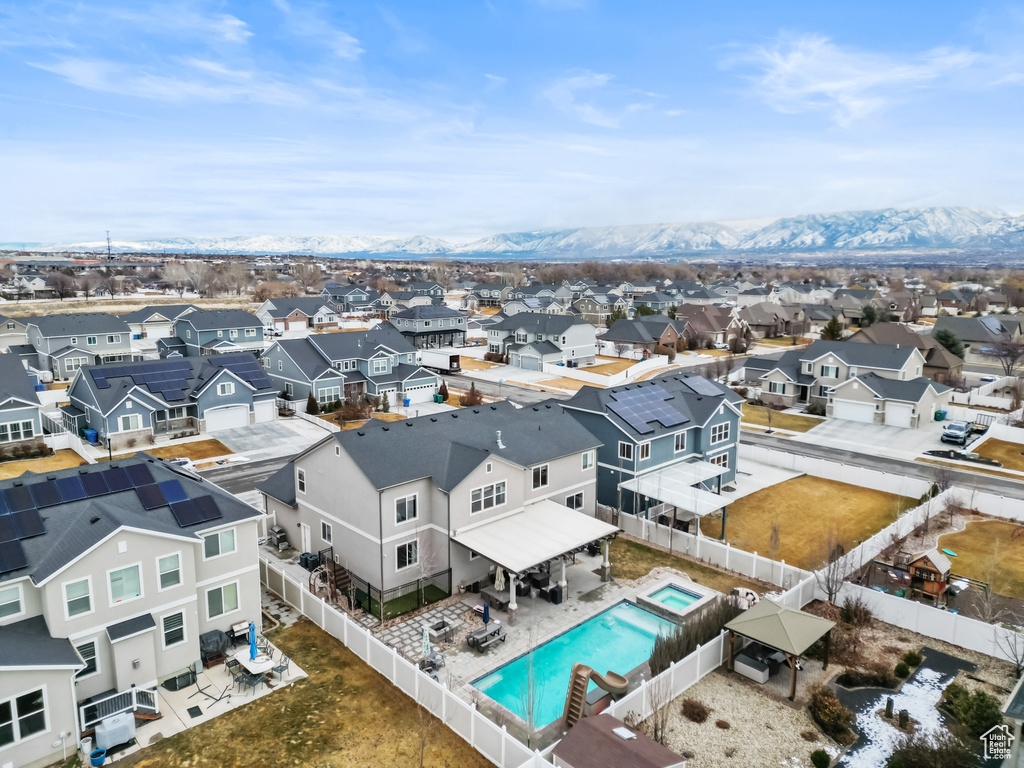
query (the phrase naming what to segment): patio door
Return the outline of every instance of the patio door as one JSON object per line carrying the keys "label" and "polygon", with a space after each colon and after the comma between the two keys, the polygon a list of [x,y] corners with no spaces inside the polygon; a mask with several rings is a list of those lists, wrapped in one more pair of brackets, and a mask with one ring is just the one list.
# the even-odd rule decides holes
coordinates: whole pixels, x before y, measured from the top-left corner
{"label": "patio door", "polygon": [[306,523],[300,523],[300,535],[301,551],[303,553],[312,551],[311,546],[311,529]]}

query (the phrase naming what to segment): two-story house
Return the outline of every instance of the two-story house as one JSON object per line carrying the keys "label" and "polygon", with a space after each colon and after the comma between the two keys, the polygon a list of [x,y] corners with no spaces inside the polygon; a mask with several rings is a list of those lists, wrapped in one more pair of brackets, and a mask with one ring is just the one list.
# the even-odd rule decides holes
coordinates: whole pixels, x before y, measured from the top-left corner
{"label": "two-story house", "polygon": [[264,347],[264,327],[262,321],[254,315],[239,309],[220,309],[218,310],[196,310],[176,319],[173,326],[174,336],[183,346],[185,356],[197,356],[239,351],[262,352]]}
{"label": "two-story house", "polygon": [[397,290],[392,290],[382,293],[379,302],[381,310],[388,319],[394,314],[408,308],[419,306],[429,306],[434,304],[435,300],[427,294],[420,294],[413,291]]}
{"label": "two-story house", "polygon": [[1020,343],[1022,335],[1020,325],[1010,319],[999,316],[965,317],[939,316],[932,329],[932,335],[944,331],[950,332],[964,344],[965,358],[967,362],[992,364],[1001,343]]}
{"label": "two-story house", "polygon": [[28,341],[35,349],[37,354],[37,368],[52,371],[56,379],[69,379],[83,366],[112,362],[130,361],[132,357],[130,328],[122,318],[104,313],[72,313],[26,318],[26,330]]}
{"label": "two-story house", "polygon": [[411,307],[391,315],[391,324],[418,349],[466,345],[467,318],[461,313],[442,304],[436,305]]}
{"label": "two-story house", "polygon": [[211,356],[178,358],[86,367],[77,372],[68,390],[69,405],[62,407],[62,417],[66,428],[76,434],[85,429],[95,430],[114,449],[124,449],[173,437],[242,427],[276,420],[276,388],[267,376],[265,370],[251,353],[239,352]]}
{"label": "two-story house", "polygon": [[9,347],[23,345],[27,343],[27,339],[26,318],[20,317],[11,317],[0,314],[0,351],[7,350]]}
{"label": "two-story house", "polygon": [[720,343],[731,344],[734,339],[741,339],[745,337],[747,329],[743,321],[739,318],[730,309],[716,306],[683,304],[678,306],[676,312],[676,320],[685,320],[686,324],[685,333],[688,340],[694,339],[700,347]]}
{"label": "two-story house", "polygon": [[618,529],[595,519],[596,450],[600,441],[554,404],[517,409],[506,401],[447,413],[388,423],[372,421],[359,429],[336,433],[298,455],[260,487],[269,516],[288,530],[300,529],[298,544],[303,551],[327,551],[336,563],[348,571],[355,587],[355,599],[368,611],[382,618],[449,595],[455,587],[490,586],[489,575],[499,566],[508,572],[510,620],[515,622],[516,584],[530,570],[545,569],[564,584],[564,572],[554,567],[572,551],[615,535]]}
{"label": "two-story house", "polygon": [[641,317],[634,319],[617,319],[602,338],[602,341],[629,345],[633,347],[653,351],[656,346],[661,345],[675,349],[678,340],[684,336],[686,320],[673,320],[663,315]]}
{"label": "two-story house", "polygon": [[265,328],[276,329],[282,331],[335,329],[339,327],[337,314],[331,303],[321,297],[304,297],[300,298],[278,298],[265,300],[257,309],[254,315],[263,323]]}
{"label": "two-story house", "polygon": [[481,283],[477,285],[462,298],[463,308],[472,309],[502,307],[507,296],[512,291],[512,287],[502,284]]}
{"label": "two-story house", "polygon": [[419,295],[427,296],[436,302],[440,302],[444,297],[444,288],[439,283],[431,281],[410,281],[405,284],[404,289]]}
{"label": "two-story house", "polygon": [[225,631],[238,622],[260,619],[261,605],[257,544],[262,513],[199,477],[141,453],[130,458],[0,481],[0,763],[33,768],[61,762],[83,734],[105,717],[124,711],[154,714],[160,681],[190,672],[201,657],[199,637],[209,630]]}
{"label": "two-story house", "polygon": [[43,447],[42,429],[40,413],[40,402],[34,386],[35,377],[30,375],[21,359],[15,354],[0,354],[0,457],[10,458],[22,451],[38,450]]}
{"label": "two-story house", "polygon": [[508,356],[509,365],[532,370],[542,370],[544,364],[550,363],[577,366],[592,364],[596,356],[596,330],[594,326],[582,319],[571,316],[553,315],[534,313],[521,313],[504,319],[487,328],[489,352]]}
{"label": "two-story house", "polygon": [[683,373],[611,388],[583,387],[575,396],[560,403],[561,407],[603,443],[598,452],[598,502],[634,514],[644,514],[663,502],[675,507],[676,522],[715,513],[728,503],[719,496],[722,486],[736,479],[741,397],[725,386],[693,374]]}
{"label": "two-story house", "polygon": [[323,404],[345,399],[355,401],[363,396],[380,397],[387,393],[391,405],[408,398],[410,404],[429,401],[440,386],[441,380],[437,375],[418,366],[416,348],[390,324],[382,324],[369,331],[313,335],[304,339],[276,340],[262,357],[265,371],[278,391],[288,400],[304,402],[312,391],[316,400]]}
{"label": "two-story house", "polygon": [[916,346],[925,357],[925,365],[923,375],[939,383],[947,383],[952,380],[959,380],[962,374],[964,360],[950,352],[935,340],[932,335],[916,333],[907,326],[896,323],[880,323],[860,330],[847,340],[853,343],[862,343],[907,346]]}
{"label": "two-story house", "polygon": [[586,321],[597,327],[605,326],[611,315],[616,312],[627,315],[631,308],[630,302],[620,295],[613,293],[587,293],[574,301],[571,306],[573,311]]}
{"label": "two-story house", "polygon": [[348,313],[353,312],[376,312],[379,308],[380,294],[374,289],[364,284],[342,284],[330,282],[323,287],[320,296],[333,304],[338,312]]}
{"label": "two-story house", "polygon": [[179,304],[175,305],[160,305],[142,308],[119,316],[128,324],[133,338],[137,339],[150,338],[168,338],[174,335],[173,327],[175,320],[191,312],[195,311],[199,308],[190,304]]}

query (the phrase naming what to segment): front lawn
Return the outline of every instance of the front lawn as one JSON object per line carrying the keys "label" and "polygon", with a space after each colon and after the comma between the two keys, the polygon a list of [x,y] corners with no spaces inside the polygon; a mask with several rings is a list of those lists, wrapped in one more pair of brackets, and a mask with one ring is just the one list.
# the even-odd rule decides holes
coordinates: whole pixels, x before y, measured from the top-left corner
{"label": "front lawn", "polygon": [[217,766],[223,768],[294,765],[339,768],[359,767],[403,768],[419,765],[421,733],[427,733],[423,766],[470,768],[489,768],[489,762],[433,716],[417,708],[417,704],[332,637],[304,619],[295,625],[269,633],[271,641],[308,673],[309,677],[210,721],[170,737],[119,763],[147,768],[170,766]]}
{"label": "front lawn", "polygon": [[672,555],[660,549],[654,548],[620,535],[610,543],[609,556],[613,578],[625,580],[635,580],[647,575],[655,568],[666,567],[687,573],[696,583],[727,594],[735,587],[747,587],[760,593],[764,589],[764,585],[737,575],[720,570],[688,558]]}
{"label": "front lawn", "polygon": [[146,453],[159,458],[168,459],[183,457],[196,461],[223,457],[233,454],[232,450],[215,438],[197,441],[180,443],[145,450]]}
{"label": "front lawn", "polygon": [[4,462],[0,463],[0,479],[6,479],[18,477],[26,471],[31,471],[35,473],[44,473],[56,470],[77,467],[87,462],[72,450],[58,450],[53,456],[43,458]]}
{"label": "front lawn", "polygon": [[[771,416],[771,429],[783,429],[798,432],[805,432],[825,422],[821,418],[785,413],[778,411],[774,411]],[[765,427],[768,428],[768,421],[767,408],[744,403],[742,407],[742,423]]]}
{"label": "front lawn", "polygon": [[989,583],[995,593],[1009,597],[1024,598],[1024,540],[1012,540],[1011,535],[1017,527],[1015,523],[1003,521],[977,521],[968,523],[963,531],[944,535],[939,538],[938,546],[956,553],[956,557],[950,557],[951,573]]}
{"label": "front lawn", "polygon": [[1020,471],[1024,471],[1024,456],[1022,452],[1024,445],[992,438],[985,441],[974,450],[982,456],[993,459],[1000,462],[1004,468]]}
{"label": "front lawn", "polygon": [[[726,516],[726,540],[738,548],[770,557],[771,520],[777,517],[779,524],[779,546],[775,558],[805,569],[812,569],[823,561],[821,546],[831,526],[835,526],[844,546],[848,550],[894,521],[899,511],[911,509],[917,500],[832,480],[805,475],[774,485],[733,502],[728,506]],[[719,538],[722,522],[721,514],[701,520],[701,530],[704,535]]]}

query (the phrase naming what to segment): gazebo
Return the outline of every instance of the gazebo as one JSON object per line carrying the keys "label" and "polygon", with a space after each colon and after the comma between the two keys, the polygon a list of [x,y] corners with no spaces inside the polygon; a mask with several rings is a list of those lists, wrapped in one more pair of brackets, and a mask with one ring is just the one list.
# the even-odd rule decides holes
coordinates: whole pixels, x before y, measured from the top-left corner
{"label": "gazebo", "polygon": [[792,671],[789,700],[794,700],[796,692],[797,672],[797,660],[816,642],[824,636],[825,644],[824,670],[828,665],[831,631],[837,623],[766,599],[761,600],[725,626],[728,631],[728,671],[734,671],[734,648],[735,636],[739,635],[777,650],[783,654]]}

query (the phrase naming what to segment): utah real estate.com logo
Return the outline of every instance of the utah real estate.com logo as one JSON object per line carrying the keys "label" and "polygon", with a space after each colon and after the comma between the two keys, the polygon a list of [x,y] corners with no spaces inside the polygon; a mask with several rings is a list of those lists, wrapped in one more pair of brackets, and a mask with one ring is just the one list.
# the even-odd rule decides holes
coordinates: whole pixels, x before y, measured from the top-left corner
{"label": "utah real estate.com logo", "polygon": [[1008,725],[1001,724],[992,728],[980,737],[984,748],[984,759],[989,760],[1005,760],[1011,757],[1011,743],[1015,738]]}

